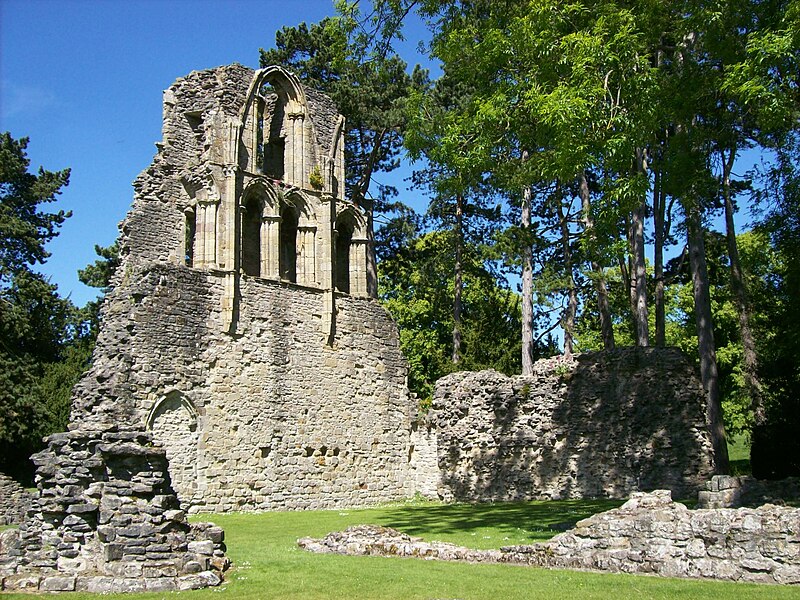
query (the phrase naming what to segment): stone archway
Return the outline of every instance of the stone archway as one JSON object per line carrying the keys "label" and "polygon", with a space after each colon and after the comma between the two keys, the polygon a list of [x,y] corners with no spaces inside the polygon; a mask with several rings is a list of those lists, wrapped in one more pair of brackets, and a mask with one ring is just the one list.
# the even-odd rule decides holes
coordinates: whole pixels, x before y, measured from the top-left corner
{"label": "stone archway", "polygon": [[147,418],[147,428],[152,431],[154,439],[163,445],[169,464],[169,472],[173,487],[183,505],[188,504],[196,491],[198,472],[197,466],[199,433],[197,429],[197,411],[192,401],[179,391],[174,390],[168,393],[154,404]]}

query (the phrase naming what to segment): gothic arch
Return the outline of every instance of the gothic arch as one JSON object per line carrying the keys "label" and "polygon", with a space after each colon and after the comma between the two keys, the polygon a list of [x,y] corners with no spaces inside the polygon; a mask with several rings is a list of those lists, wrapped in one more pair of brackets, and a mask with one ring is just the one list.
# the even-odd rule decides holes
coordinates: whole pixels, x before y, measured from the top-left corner
{"label": "gothic arch", "polygon": [[172,390],[154,403],[146,419],[147,430],[152,431],[154,439],[164,447],[169,465],[169,471],[172,484],[183,504],[187,503],[192,497],[197,488],[198,471],[197,467],[199,434],[198,429],[198,415],[194,402],[178,390]]}
{"label": "gothic arch", "polygon": [[[308,153],[308,140],[316,140],[316,132],[308,114],[306,97],[302,86],[296,76],[279,66],[271,66],[256,72],[248,91],[247,100],[240,115],[240,125],[236,147],[236,164],[250,173],[262,173],[268,177],[281,180],[291,185],[302,186],[307,184],[313,158]],[[264,93],[265,87],[270,88],[268,93]]]}

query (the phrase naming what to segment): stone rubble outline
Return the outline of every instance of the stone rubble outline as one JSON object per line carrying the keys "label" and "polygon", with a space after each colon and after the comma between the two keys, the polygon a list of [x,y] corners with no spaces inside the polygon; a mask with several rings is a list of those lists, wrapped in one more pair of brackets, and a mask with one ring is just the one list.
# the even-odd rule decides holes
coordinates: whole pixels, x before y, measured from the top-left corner
{"label": "stone rubble outline", "polygon": [[548,541],[530,545],[506,546],[496,550],[476,550],[444,542],[422,540],[387,527],[368,525],[355,525],[342,532],[334,532],[321,539],[303,538],[297,541],[300,547],[310,552],[411,558],[519,565],[549,568],[652,575],[671,577],[779,584],[800,584],[800,509],[767,504],[757,508],[721,509],[688,509],[685,505],[672,501],[670,490],[657,490],[651,493],[636,493],[622,506],[579,521],[573,529],[557,535]]}

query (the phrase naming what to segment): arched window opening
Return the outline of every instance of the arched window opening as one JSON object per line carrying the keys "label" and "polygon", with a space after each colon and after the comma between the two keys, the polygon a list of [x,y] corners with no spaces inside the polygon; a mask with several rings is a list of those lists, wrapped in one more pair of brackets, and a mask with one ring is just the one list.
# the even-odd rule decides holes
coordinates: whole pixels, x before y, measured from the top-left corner
{"label": "arched window opening", "polygon": [[261,167],[263,173],[269,177],[276,179],[284,179],[285,135],[284,123],[285,119],[285,104],[270,84],[266,84],[260,89],[263,100],[262,118],[259,123],[257,134],[259,142],[258,155],[258,163]]}
{"label": "arched window opening", "polygon": [[185,215],[184,234],[184,261],[186,266],[192,267],[194,263],[194,250],[196,234],[196,214],[194,209],[187,209],[184,214]]}
{"label": "arched window opening", "polygon": [[299,218],[298,210],[293,206],[285,205],[281,209],[281,220],[279,233],[280,243],[280,279],[295,283],[297,280],[297,233]]}
{"label": "arched window opening", "polygon": [[337,230],[335,256],[335,266],[336,288],[341,292],[350,293],[350,248],[353,236],[354,226],[351,220],[346,218],[340,218],[337,222]]}
{"label": "arched window opening", "polygon": [[246,275],[255,276],[260,276],[261,254],[261,231],[262,211],[260,203],[255,196],[251,196],[245,204],[242,225],[242,254],[241,258],[243,271]]}

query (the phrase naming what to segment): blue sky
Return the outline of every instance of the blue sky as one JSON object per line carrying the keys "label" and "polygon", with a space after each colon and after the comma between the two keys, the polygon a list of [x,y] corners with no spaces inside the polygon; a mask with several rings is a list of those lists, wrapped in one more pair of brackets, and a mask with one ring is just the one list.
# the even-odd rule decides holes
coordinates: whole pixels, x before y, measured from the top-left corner
{"label": "blue sky", "polygon": [[[42,166],[49,170],[72,168],[70,184],[59,198],[58,207],[74,213],[63,226],[60,234],[48,247],[52,255],[42,270],[79,306],[96,296],[96,290],[80,284],[76,270],[95,260],[94,244],[110,245],[117,236],[117,223],[123,219],[133,199],[132,180],[151,163],[160,137],[162,92],[176,79],[192,71],[237,62],[257,68],[259,47],[272,47],[275,33],[280,27],[315,22],[334,13],[332,0],[104,0],[0,0],[0,131],[10,131],[13,137],[30,137],[28,152],[32,169]],[[420,62],[414,50],[423,29],[412,28],[402,51],[408,63]]]}

